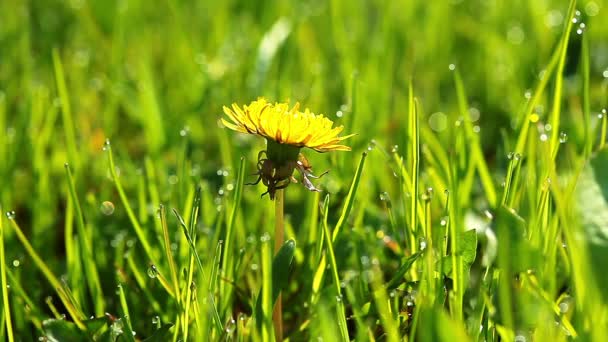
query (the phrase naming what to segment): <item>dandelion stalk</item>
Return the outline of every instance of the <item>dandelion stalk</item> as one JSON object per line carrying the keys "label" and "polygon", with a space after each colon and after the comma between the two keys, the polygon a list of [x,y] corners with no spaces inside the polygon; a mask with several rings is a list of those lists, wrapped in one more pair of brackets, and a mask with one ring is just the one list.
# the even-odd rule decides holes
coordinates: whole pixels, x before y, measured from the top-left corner
{"label": "dandelion stalk", "polygon": [[[280,249],[284,240],[284,189],[280,189],[276,191],[275,202],[275,238],[274,251],[275,255]],[[283,339],[282,305],[282,295],[280,294],[275,304],[273,314],[273,319],[275,334],[275,341],[282,341]]]}

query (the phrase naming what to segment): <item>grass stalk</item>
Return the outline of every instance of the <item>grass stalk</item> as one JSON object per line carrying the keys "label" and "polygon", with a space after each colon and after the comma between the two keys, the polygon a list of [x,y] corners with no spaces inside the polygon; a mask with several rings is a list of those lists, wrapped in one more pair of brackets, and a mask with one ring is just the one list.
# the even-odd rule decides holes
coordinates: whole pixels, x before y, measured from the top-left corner
{"label": "grass stalk", "polygon": [[6,271],[7,266],[5,258],[4,239],[4,229],[3,224],[4,218],[4,214],[0,205],[0,281],[0,285],[2,289],[2,298],[4,313],[4,319],[6,326],[6,334],[8,342],[13,342],[14,339],[11,316],[10,305],[8,294]]}

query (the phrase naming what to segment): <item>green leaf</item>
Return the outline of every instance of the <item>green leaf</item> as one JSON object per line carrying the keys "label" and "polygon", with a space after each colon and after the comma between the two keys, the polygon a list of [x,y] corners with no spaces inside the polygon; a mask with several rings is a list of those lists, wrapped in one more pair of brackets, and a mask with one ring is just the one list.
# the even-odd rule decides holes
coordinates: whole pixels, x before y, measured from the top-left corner
{"label": "green leaf", "polygon": [[289,240],[285,242],[285,243],[277,253],[273,260],[273,268],[272,279],[273,285],[273,304],[277,299],[280,293],[286,286],[288,281],[290,268],[294,256],[296,244],[294,240]]}
{"label": "green leaf", "polygon": [[[472,229],[458,234],[457,237],[457,247],[456,256],[460,261],[464,263],[467,270],[471,266],[474,261],[476,257],[477,241],[477,237],[476,230]],[[442,268],[445,275],[449,276],[452,270],[452,255],[448,255],[442,258]]]}
{"label": "green leaf", "polygon": [[85,326],[90,336],[91,335],[92,336],[96,334],[105,326],[109,323],[109,319],[105,316],[101,316],[83,321],[83,323]]}
{"label": "green leaf", "polygon": [[386,286],[387,290],[392,290],[399,286],[402,282],[404,276],[406,272],[410,269],[413,264],[422,254],[422,252],[418,252],[404,259],[401,265],[396,272],[395,276],[390,280]]}
{"label": "green leaf", "polygon": [[576,191],[580,221],[583,227],[584,240],[587,244],[589,253],[591,272],[596,278],[601,293],[605,295],[608,293],[608,272],[605,272],[605,261],[608,257],[608,149],[603,149],[596,153],[584,169],[579,180]]}
{"label": "green leaf", "polygon": [[441,309],[423,307],[420,311],[419,325],[417,331],[417,341],[449,342],[454,341],[471,341],[462,322],[453,319]]}
{"label": "green leaf", "polygon": [[[296,244],[294,240],[287,240],[274,257],[272,264],[272,304],[274,305],[280,293],[286,286],[289,278],[290,268],[294,256]],[[263,317],[262,306],[262,288],[257,297],[255,310],[254,313],[256,317]]]}
{"label": "green leaf", "polygon": [[87,340],[87,336],[72,322],[64,320],[52,319],[47,319],[42,323],[45,336],[50,342],[57,341],[80,341]]}
{"label": "green leaf", "polygon": [[154,342],[158,341],[161,342],[165,341],[169,341],[172,334],[169,330],[175,325],[172,323],[166,323],[160,328],[155,331],[154,334],[142,341],[147,342]]}
{"label": "green leaf", "polygon": [[498,253],[499,263],[503,267],[508,267],[509,272],[516,273],[526,271],[530,269],[535,269],[539,262],[540,258],[540,252],[530,244],[526,234],[527,229],[525,220],[521,217],[512,209],[502,206],[497,210],[496,219],[496,232],[498,244]]}

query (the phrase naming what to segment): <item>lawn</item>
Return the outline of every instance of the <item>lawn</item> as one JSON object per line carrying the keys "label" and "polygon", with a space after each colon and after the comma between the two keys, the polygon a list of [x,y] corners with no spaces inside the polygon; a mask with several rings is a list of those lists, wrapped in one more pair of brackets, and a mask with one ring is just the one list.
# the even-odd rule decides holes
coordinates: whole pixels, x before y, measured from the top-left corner
{"label": "lawn", "polygon": [[[601,0],[398,0],[258,1],[0,0],[0,266],[1,284],[0,341],[268,341],[284,339],[291,341],[605,341],[608,324],[608,132],[608,2]],[[321,124],[306,129],[300,160],[293,145],[308,109],[329,119],[346,139],[328,140],[329,130]],[[268,121],[251,119],[256,99],[278,111]],[[291,121],[277,119],[287,107]]]}

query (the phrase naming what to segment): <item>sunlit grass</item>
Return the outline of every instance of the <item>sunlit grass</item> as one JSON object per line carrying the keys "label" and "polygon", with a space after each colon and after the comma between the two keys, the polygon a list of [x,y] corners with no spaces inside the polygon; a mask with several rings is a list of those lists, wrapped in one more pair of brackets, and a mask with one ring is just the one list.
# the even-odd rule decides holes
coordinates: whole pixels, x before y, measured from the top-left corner
{"label": "sunlit grass", "polygon": [[[606,149],[608,92],[606,2],[598,0],[560,1],[429,1],[229,2],[127,2],[46,0],[24,3],[0,2],[0,251],[2,298],[0,333],[1,340],[172,340],[273,340],[273,301],[282,298],[284,337],[291,341],[312,340],[530,341],[603,340],[608,322],[606,260],[608,256],[608,154]],[[330,172],[314,184],[324,190],[319,195],[294,184],[285,189],[285,243],[274,242],[274,203],[261,195],[266,187],[244,185],[256,179],[258,151],[265,149],[264,140],[232,133],[221,125],[223,104],[251,102],[261,96],[273,102],[300,103],[344,126],[352,152],[306,155],[317,174]]]}

